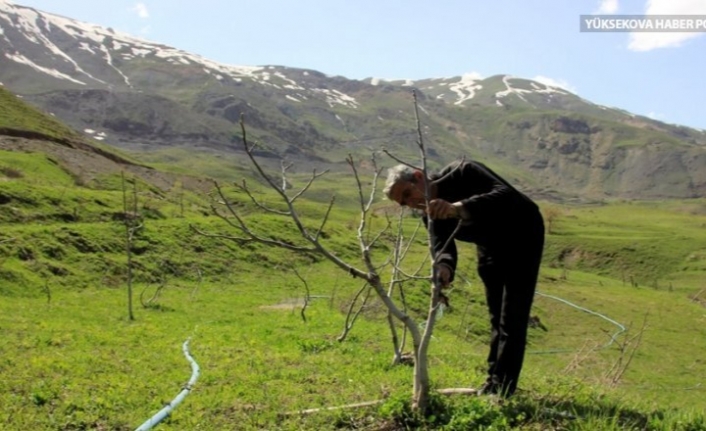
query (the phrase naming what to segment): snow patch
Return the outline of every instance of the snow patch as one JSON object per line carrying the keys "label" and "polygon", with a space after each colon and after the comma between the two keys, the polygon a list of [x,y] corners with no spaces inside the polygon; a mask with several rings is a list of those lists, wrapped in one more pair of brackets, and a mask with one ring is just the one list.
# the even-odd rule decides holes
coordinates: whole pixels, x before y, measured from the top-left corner
{"label": "snow patch", "polygon": [[537,76],[534,80],[545,86],[543,88],[534,82],[529,83],[533,90],[513,88],[510,82],[513,79],[521,79],[507,75],[504,75],[502,80],[505,85],[506,89],[495,94],[496,99],[500,99],[506,97],[511,94],[514,94],[522,100],[529,103],[522,94],[532,94],[530,93],[545,94],[550,98],[555,94],[561,94],[565,95],[570,94],[567,90],[562,87],[559,87],[559,82],[542,76]]}
{"label": "snow patch", "polygon": [[[575,89],[565,81],[561,80],[555,80],[555,79],[539,75],[533,78],[534,81],[536,81],[545,86],[545,89],[537,88],[538,92],[554,92],[562,94],[567,94],[567,92],[576,93]],[[533,88],[537,87],[536,84],[532,83]]]}
{"label": "snow patch", "polygon": [[290,95],[286,95],[285,97],[290,100],[291,100],[295,102],[301,102],[301,101],[294,97]]}
{"label": "snow patch", "polygon": [[100,141],[104,140],[107,136],[108,135],[104,132],[97,132],[93,129],[84,129],[85,134],[94,135],[96,136],[91,136],[95,139]]}
{"label": "snow patch", "polygon": [[371,80],[370,84],[374,86],[378,86],[381,81],[381,79],[379,78],[371,78]]}
{"label": "snow patch", "polygon": [[75,79],[54,69],[46,68],[38,65],[33,62],[27,58],[23,56],[18,54],[14,55],[7,53],[4,55],[11,60],[21,64],[24,64],[38,71],[57,78],[66,80],[82,85],[87,85],[83,82]]}
{"label": "snow patch", "polygon": [[132,47],[131,49],[134,56],[144,57],[148,54],[152,53],[152,50],[147,49],[143,48],[138,48]]}
{"label": "snow patch", "polygon": [[508,75],[504,75],[502,80],[505,86],[506,86],[506,90],[500,91],[495,94],[496,99],[503,98],[511,94],[515,94],[522,100],[526,102],[527,101],[522,94],[525,93],[531,93],[531,90],[519,89],[512,87],[509,81],[512,79],[518,79]]}
{"label": "snow patch", "polygon": [[79,47],[79,49],[81,49],[89,52],[93,54],[95,54],[95,52],[88,43],[84,42],[80,42]]}
{"label": "snow patch", "polygon": [[[49,32],[51,29],[50,20],[32,9],[22,7],[9,4],[7,6],[3,5],[1,11],[5,12],[14,7],[14,11],[20,18],[18,22],[24,35],[29,40],[39,45],[42,45],[55,55],[61,58],[72,65],[77,72],[81,73],[98,82],[105,83],[101,80],[94,77],[90,74],[82,69],[72,58],[65,53],[48,38],[45,36],[43,31]],[[9,17],[5,17],[12,25],[12,22]],[[40,27],[40,23],[44,23],[44,28]]]}
{"label": "snow patch", "polygon": [[273,75],[289,83],[288,85],[284,85],[284,88],[297,89],[297,90],[301,89],[303,90],[304,88],[299,86],[297,82],[291,79],[286,77],[283,73],[279,72],[277,72]]}
{"label": "snow patch", "polygon": [[359,105],[357,101],[352,97],[345,94],[337,90],[323,89],[319,88],[315,88],[310,91],[321,94],[325,96],[326,101],[331,108],[336,104],[338,104],[356,109]]}
{"label": "snow patch", "polygon": [[475,73],[464,74],[458,82],[449,84],[449,89],[455,93],[459,97],[454,104],[461,105],[464,101],[472,99],[475,95],[476,90],[482,89],[482,85],[476,83],[484,78],[479,74],[474,72]]}

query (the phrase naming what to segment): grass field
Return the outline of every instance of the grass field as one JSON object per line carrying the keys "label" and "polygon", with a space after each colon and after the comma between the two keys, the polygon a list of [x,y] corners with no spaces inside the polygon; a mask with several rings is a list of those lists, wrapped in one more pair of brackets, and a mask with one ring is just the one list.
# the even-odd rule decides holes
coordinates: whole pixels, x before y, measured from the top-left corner
{"label": "grass field", "polygon": [[[2,153],[0,176],[0,392],[0,423],[8,430],[134,429],[169,402],[190,378],[190,368],[180,348],[186,339],[202,373],[191,394],[158,429],[170,430],[277,429],[603,429],[706,430],[706,307],[693,297],[706,287],[706,200],[655,202],[613,202],[583,207],[541,203],[553,219],[533,312],[547,329],[531,328],[529,349],[518,395],[506,403],[486,397],[435,397],[435,414],[423,420],[409,412],[412,367],[391,365],[392,351],[385,310],[379,300],[371,301],[345,342],[335,341],[344,326],[346,308],[362,284],[318,257],[295,256],[288,251],[201,237],[191,227],[234,234],[222,220],[208,215],[208,198],[187,192],[185,208],[174,192],[155,198],[146,184],[138,183],[138,203],[144,226],[134,242],[135,321],[127,319],[125,248],[121,183],[117,177],[106,178],[103,189],[76,187],[73,177],[42,154]],[[431,377],[436,388],[477,386],[484,380],[488,325],[481,285],[474,271],[474,247],[463,245],[459,279],[450,294],[451,306],[439,321],[430,350]],[[354,188],[343,186],[351,177],[327,176],[300,205],[306,224],[316,226],[332,191],[340,196],[325,231],[325,243],[342,258],[359,266]],[[260,213],[244,195],[228,192],[251,225],[280,239],[295,241],[291,221]],[[429,287],[415,282],[406,288],[411,313],[417,317],[425,312]],[[301,415],[287,412],[383,399],[381,406]],[[296,267],[315,297],[302,320],[300,307],[306,288],[289,267]],[[140,305],[139,294],[149,297],[160,283],[165,283],[161,296],[147,307]],[[409,263],[411,268],[423,260],[424,244],[420,238]],[[273,195],[260,186],[257,194],[273,207],[278,205]],[[376,226],[383,222],[384,201],[377,204]],[[382,259],[390,250],[382,246],[375,255]],[[406,227],[411,230],[417,221],[410,218]]]}

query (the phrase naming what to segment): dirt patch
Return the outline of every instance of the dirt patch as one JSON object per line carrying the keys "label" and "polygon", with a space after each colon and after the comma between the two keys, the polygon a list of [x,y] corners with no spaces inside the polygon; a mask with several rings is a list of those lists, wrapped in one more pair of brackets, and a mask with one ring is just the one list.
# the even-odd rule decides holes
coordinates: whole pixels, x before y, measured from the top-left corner
{"label": "dirt patch", "polygon": [[260,309],[275,310],[293,310],[297,308],[300,308],[304,306],[304,302],[303,298],[293,298],[291,299],[287,299],[277,304],[269,305],[264,305],[259,307]]}

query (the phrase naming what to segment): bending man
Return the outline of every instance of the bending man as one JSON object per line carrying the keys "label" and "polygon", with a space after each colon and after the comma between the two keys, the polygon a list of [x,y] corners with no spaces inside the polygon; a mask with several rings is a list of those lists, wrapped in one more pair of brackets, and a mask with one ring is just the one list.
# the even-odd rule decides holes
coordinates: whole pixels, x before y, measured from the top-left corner
{"label": "bending man", "polygon": [[[442,250],[461,218],[462,224],[453,240],[475,243],[477,247],[479,275],[484,284],[491,325],[490,351],[488,357],[488,376],[479,393],[509,396],[515,392],[524,358],[528,324],[544,243],[544,224],[537,205],[484,165],[473,161],[453,162],[427,180],[420,171],[401,164],[390,169],[384,191],[388,198],[402,205],[425,211],[425,223],[428,217],[434,220],[432,236],[433,249],[438,256],[437,273],[444,287],[452,282],[457,264],[457,252],[455,241],[449,241],[448,249]],[[428,181],[430,186],[429,207],[425,202],[425,185]]]}

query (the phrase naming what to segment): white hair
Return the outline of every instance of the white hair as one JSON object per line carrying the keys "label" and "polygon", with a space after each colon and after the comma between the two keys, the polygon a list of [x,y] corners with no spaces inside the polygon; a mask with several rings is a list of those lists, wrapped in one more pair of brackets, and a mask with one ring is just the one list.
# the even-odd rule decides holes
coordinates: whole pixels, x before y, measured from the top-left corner
{"label": "white hair", "polygon": [[401,181],[406,181],[412,183],[416,182],[415,174],[416,170],[404,164],[400,164],[395,166],[388,169],[388,174],[384,189],[383,190],[384,195],[389,199],[391,198],[390,196],[391,190],[395,184]]}

